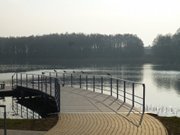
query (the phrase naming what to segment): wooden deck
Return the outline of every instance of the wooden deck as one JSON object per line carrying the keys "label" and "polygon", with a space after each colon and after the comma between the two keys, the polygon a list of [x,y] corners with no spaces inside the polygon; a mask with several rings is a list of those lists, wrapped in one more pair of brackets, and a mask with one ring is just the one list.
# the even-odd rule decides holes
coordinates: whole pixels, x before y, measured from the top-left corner
{"label": "wooden deck", "polygon": [[[56,126],[55,126],[49,131],[44,135],[167,135],[167,132],[163,125],[157,120],[151,116],[146,114],[144,115],[137,113],[137,111],[133,109],[127,104],[123,104],[123,102],[112,97],[107,95],[102,94],[75,88],[63,87],[61,90],[61,112],[59,115],[59,120]],[[141,125],[139,124],[142,117],[143,119]]]}

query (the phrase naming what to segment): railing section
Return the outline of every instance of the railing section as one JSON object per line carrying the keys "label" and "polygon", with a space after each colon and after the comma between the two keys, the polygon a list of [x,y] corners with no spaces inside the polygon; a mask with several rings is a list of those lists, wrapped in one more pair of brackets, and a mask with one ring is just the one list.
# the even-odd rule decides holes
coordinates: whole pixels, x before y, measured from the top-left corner
{"label": "railing section", "polygon": [[32,119],[38,119],[42,117],[37,113],[27,107],[17,103],[16,99],[13,99],[12,102],[12,110],[13,110],[15,114],[13,115],[20,115],[21,118]]}
{"label": "railing section", "polygon": [[53,96],[51,97],[55,98],[56,103],[58,112],[60,112],[60,80],[58,78],[50,76],[35,74],[18,73],[15,73],[12,77],[12,88],[13,90],[16,86],[20,86],[33,89],[33,90],[37,90],[49,95],[49,96]]}
{"label": "railing section", "polygon": [[145,84],[132,81],[125,80],[118,78],[116,78],[110,75],[99,75],[87,74],[83,72],[79,73],[71,72],[73,73],[63,72],[65,73],[61,73],[55,72],[57,73],[50,73],[48,74],[55,75],[61,78],[62,82],[63,85],[67,85],[73,87],[84,88],[82,89],[90,90],[96,92],[110,95],[116,98],[121,100],[125,103],[126,103],[130,104],[132,108],[137,108],[137,109],[140,113],[144,114],[145,110]]}

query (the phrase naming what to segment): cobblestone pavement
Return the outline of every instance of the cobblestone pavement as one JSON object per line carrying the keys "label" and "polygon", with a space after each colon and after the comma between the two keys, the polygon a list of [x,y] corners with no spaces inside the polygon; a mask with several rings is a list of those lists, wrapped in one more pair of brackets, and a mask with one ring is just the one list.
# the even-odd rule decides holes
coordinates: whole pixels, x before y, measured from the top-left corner
{"label": "cobblestone pavement", "polygon": [[[55,126],[44,135],[167,135],[167,132],[164,126],[158,120],[151,116],[147,114],[142,115],[133,109],[132,111],[131,105],[125,104],[121,101],[111,97],[111,96],[101,94],[74,88],[62,88],[61,93],[61,112],[59,115],[59,120],[56,126]],[[140,123],[141,119],[142,121],[141,126]]]}
{"label": "cobblestone pavement", "polygon": [[128,116],[124,116],[123,114],[107,113],[62,113],[60,117],[59,121],[56,126],[51,129],[51,130],[44,135],[167,135],[167,132],[163,125],[157,120],[151,116],[146,114],[144,116],[142,124],[139,126],[136,122],[139,118],[140,117],[136,114],[131,114]]}

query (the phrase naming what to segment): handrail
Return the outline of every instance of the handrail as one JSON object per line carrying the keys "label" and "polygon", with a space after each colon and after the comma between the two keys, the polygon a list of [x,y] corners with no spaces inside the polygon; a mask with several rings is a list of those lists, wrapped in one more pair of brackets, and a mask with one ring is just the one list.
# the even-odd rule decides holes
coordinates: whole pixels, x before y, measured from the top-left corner
{"label": "handrail", "polygon": [[57,77],[48,76],[41,74],[35,74],[19,73],[15,73],[12,77],[12,88],[13,90],[16,86],[20,86],[24,87],[29,88],[40,91],[54,98],[56,102],[57,110],[59,113],[60,109],[60,83],[61,83],[60,79],[56,78]]}
{"label": "handrail", "polygon": [[3,122],[4,128],[4,135],[7,135],[7,131],[6,122],[6,105],[0,105],[0,109],[1,107],[4,108],[4,124]]}
{"label": "handrail", "polygon": [[131,107],[130,110],[128,114],[134,109],[137,111],[140,110],[139,113],[141,114],[140,118],[139,125],[141,125],[145,111],[145,84],[143,83],[127,80],[112,76],[112,75],[108,73],[105,75],[99,74],[99,75],[86,72],[88,73],[86,73],[82,71],[80,72],[71,71],[73,72],[66,71],[60,72],[54,71],[56,72],[43,72],[44,75],[48,74],[49,76],[53,77],[53,76],[62,80],[61,82],[62,86],[68,85],[69,86],[74,87],[78,87],[83,89],[90,90],[94,92],[98,92],[103,94],[107,94],[112,96],[119,100],[121,100],[124,102],[122,103],[127,103],[132,106]]}
{"label": "handrail", "polygon": [[4,89],[5,87],[5,82],[1,82],[3,83],[0,83],[0,89]]}
{"label": "handrail", "polygon": [[[111,74],[103,75],[101,75],[89,74],[82,71],[80,72],[69,72],[65,71],[63,72],[50,72],[48,73],[52,75],[54,74],[62,79],[63,86],[64,85],[68,85],[72,87],[76,87],[78,86],[79,88],[90,89],[95,92],[98,92],[108,94],[118,99],[120,99],[119,95],[120,96],[124,97],[122,99],[124,103],[130,103],[132,107],[137,107],[139,104],[141,109],[140,113],[144,114],[145,112],[145,84],[143,83],[127,80],[112,76]],[[137,90],[140,94],[140,95],[137,94]],[[62,74],[59,77],[58,75],[58,74]],[[126,101],[128,100],[132,101],[130,102]]]}

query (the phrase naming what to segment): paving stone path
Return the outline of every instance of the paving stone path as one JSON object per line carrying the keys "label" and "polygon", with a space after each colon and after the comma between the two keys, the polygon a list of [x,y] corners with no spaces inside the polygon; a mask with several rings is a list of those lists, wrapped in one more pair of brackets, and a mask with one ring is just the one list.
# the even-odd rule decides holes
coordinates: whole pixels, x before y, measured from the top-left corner
{"label": "paving stone path", "polygon": [[119,100],[115,100],[117,99],[107,96],[109,95],[104,95],[88,91],[78,89],[70,88],[63,88],[61,92],[61,112],[59,115],[59,121],[52,129],[48,131],[45,135],[167,135],[167,132],[164,126],[158,120],[151,116],[147,114],[143,114],[143,119],[141,125],[139,124],[142,117],[142,115],[138,113],[134,110],[130,113],[131,108],[128,104],[124,104]]}

